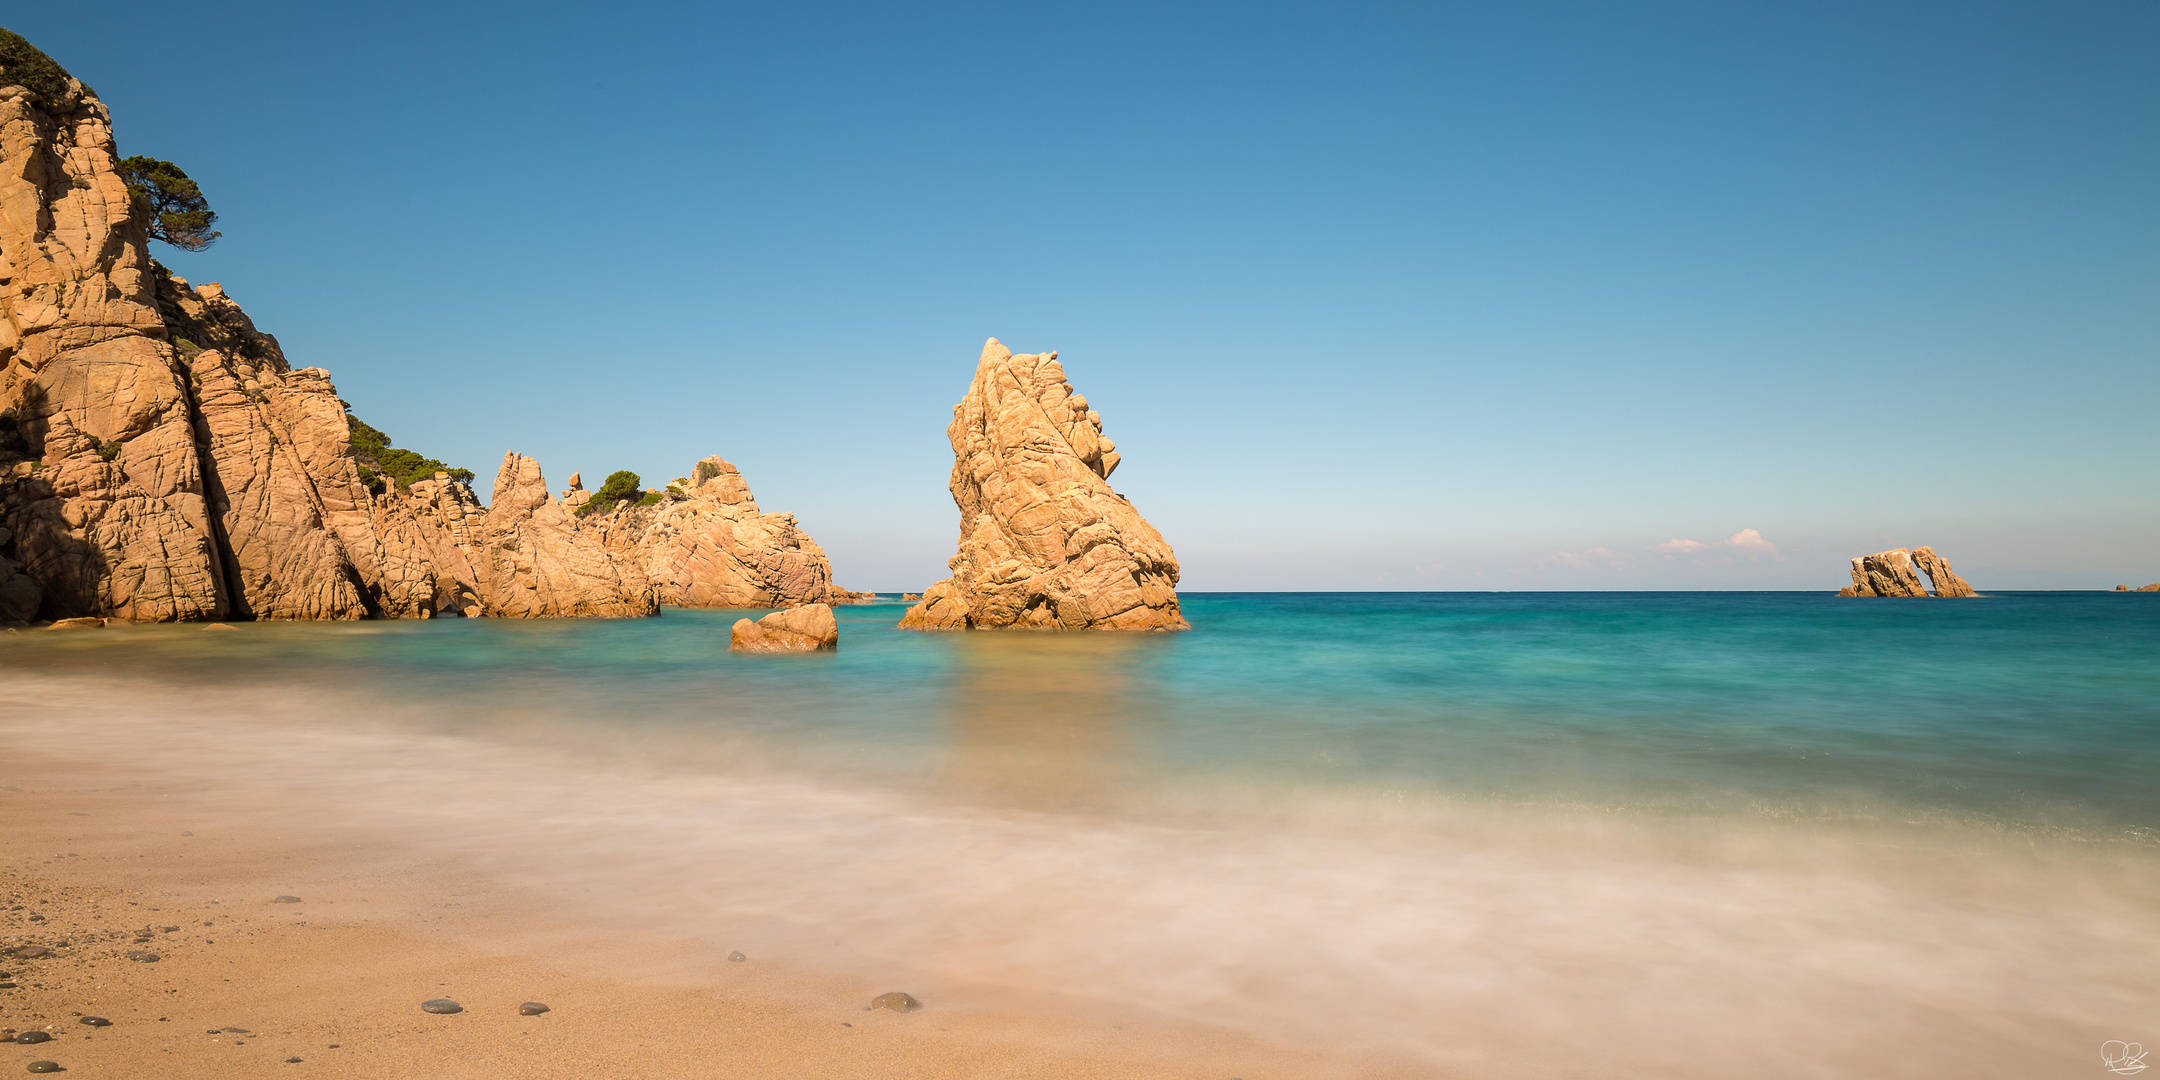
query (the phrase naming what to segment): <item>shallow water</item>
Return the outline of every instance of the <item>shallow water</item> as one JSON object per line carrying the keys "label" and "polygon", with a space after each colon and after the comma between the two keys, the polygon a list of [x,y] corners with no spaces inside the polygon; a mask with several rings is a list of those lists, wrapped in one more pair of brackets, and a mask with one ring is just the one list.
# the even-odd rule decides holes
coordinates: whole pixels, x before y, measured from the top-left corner
{"label": "shallow water", "polygon": [[310,624],[26,634],[0,640],[0,731],[12,740],[64,738],[151,747],[170,768],[300,795],[309,807],[442,851],[610,918],[670,929],[719,959],[730,948],[906,978],[932,1004],[965,1008],[999,985],[1242,1027],[1293,1043],[1395,1055],[1477,1075],[2007,1076],[2094,1070],[2105,1039],[2160,1043],[2160,782],[2160,600],[2104,594],[2009,594],[1958,602],[1849,601],[1815,594],[1188,594],[1193,633],[1164,636],[898,633],[894,603],[844,609],[837,655],[738,657],[724,651],[731,612],[676,612],[643,621]]}

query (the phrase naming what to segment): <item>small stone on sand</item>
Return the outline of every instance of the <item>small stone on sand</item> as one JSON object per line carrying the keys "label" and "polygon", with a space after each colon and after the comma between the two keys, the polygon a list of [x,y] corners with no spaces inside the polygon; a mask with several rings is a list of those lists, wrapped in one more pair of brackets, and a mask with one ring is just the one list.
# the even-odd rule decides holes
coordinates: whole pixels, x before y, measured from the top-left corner
{"label": "small stone on sand", "polygon": [[98,1016],[82,1016],[79,1022],[85,1025],[96,1027],[100,1027],[111,1026],[112,1022],[106,1018]]}
{"label": "small stone on sand", "polygon": [[158,962],[162,958],[157,954],[140,950],[132,950],[124,954],[125,958],[136,962],[145,963]]}
{"label": "small stone on sand", "polygon": [[296,1057],[290,1057],[285,1059],[286,1063],[302,1063],[303,1059]]}
{"label": "small stone on sand", "polygon": [[55,1062],[46,1060],[28,1062],[27,1071],[33,1073],[53,1073],[62,1071],[61,1067]]}
{"label": "small stone on sand", "polygon": [[728,955],[727,959],[732,962],[744,962],[748,959],[746,955],[739,951],[731,951]]}
{"label": "small stone on sand", "polygon": [[900,1012],[911,1012],[923,1007],[921,1002],[905,992],[890,992],[876,996],[868,1008],[884,1008]]}
{"label": "small stone on sand", "polygon": [[46,1032],[33,1030],[31,1031],[24,1031],[15,1036],[14,1041],[19,1044],[28,1045],[50,1041],[52,1036]]}
{"label": "small stone on sand", "polygon": [[301,903],[302,899],[298,896],[286,895],[280,895],[273,900],[274,903],[291,904]]}
{"label": "small stone on sand", "polygon": [[533,1016],[543,1014],[551,1011],[547,1005],[536,1002],[525,1002],[519,1006],[518,1013],[524,1016]]}
{"label": "small stone on sand", "polygon": [[454,1000],[446,999],[432,999],[421,1004],[421,1009],[426,1012],[436,1014],[455,1014],[463,1011],[462,1006]]}
{"label": "small stone on sand", "polygon": [[20,946],[10,950],[9,955],[23,959],[34,959],[48,957],[54,954],[52,949],[46,947],[34,945],[30,946]]}

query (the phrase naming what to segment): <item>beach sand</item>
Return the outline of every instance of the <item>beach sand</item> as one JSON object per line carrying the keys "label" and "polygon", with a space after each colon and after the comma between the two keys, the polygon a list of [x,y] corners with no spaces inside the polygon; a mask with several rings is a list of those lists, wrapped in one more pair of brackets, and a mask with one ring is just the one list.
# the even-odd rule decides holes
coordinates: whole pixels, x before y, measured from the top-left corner
{"label": "beach sand", "polygon": [[[78,1077],[699,1077],[1223,1077],[1435,1075],[1430,1069],[1274,1047],[1243,1033],[1117,1014],[987,987],[958,1009],[934,999],[913,1014],[865,1008],[877,993],[907,989],[790,967],[766,956],[716,964],[663,936],[578,920],[538,896],[456,865],[370,842],[364,824],[298,826],[273,805],[235,816],[235,788],[116,762],[110,750],[75,755],[31,752],[12,749],[0,798],[0,951],[42,945],[52,956],[0,960],[18,987],[0,991],[0,1027],[51,1032],[51,1042],[1,1045],[0,1072],[51,1059]],[[450,1016],[422,1012],[421,1001],[452,998],[466,1010]],[[550,1006],[543,1016],[518,1015],[527,1000]],[[80,1015],[110,1018],[111,1027],[83,1026]]]}

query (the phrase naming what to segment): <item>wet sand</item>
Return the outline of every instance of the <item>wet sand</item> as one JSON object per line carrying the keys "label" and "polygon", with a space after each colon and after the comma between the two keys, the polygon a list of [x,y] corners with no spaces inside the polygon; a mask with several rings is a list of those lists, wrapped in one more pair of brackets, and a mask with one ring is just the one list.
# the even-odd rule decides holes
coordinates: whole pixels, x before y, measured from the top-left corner
{"label": "wet sand", "polygon": [[[1347,1060],[1271,1046],[1241,1033],[1080,1008],[985,987],[907,1014],[864,1008],[880,992],[917,989],[792,968],[782,959],[759,956],[735,963],[654,934],[577,920],[542,897],[459,866],[369,841],[364,823],[296,825],[267,805],[251,825],[235,824],[230,787],[17,746],[0,775],[0,953],[27,945],[51,948],[51,957],[0,959],[18,988],[0,990],[0,1028],[51,1031],[54,1040],[35,1045],[0,1044],[0,1072],[51,1059],[77,1077],[685,1077],[1227,1077],[1436,1075],[1373,1059]],[[418,1006],[437,997],[462,1003],[462,1014],[430,1015]],[[551,1006],[544,1016],[518,1015],[526,1000]],[[80,1014],[110,1018],[111,1027],[83,1026]]]}

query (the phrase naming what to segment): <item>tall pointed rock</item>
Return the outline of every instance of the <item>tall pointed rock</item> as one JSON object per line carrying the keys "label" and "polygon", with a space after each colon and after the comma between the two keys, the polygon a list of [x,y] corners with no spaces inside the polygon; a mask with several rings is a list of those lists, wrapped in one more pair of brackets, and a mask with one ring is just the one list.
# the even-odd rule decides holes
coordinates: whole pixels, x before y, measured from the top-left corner
{"label": "tall pointed rock", "polygon": [[1175,590],[1180,570],[1170,546],[1107,481],[1119,462],[1113,443],[1103,436],[1100,417],[1070,385],[1055,353],[1014,354],[992,337],[983,349],[972,385],[955,410],[947,433],[956,456],[949,487],[961,515],[958,552],[949,564],[953,577],[930,588],[899,624],[902,629],[934,630],[1005,627],[1059,629],[1186,630]]}

